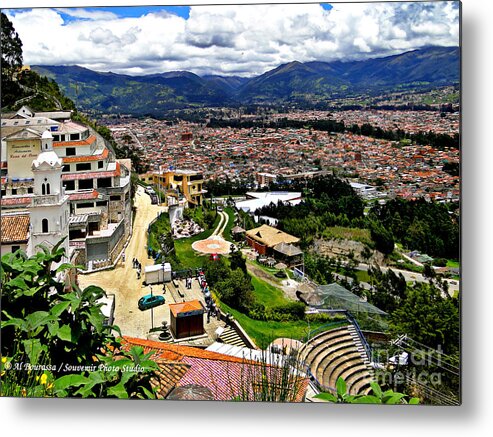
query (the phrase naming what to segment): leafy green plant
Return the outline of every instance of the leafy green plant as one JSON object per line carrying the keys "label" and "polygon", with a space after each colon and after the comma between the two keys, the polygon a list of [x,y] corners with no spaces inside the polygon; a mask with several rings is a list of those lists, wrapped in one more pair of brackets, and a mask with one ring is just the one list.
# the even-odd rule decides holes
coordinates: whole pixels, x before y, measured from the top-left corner
{"label": "leafy green plant", "polygon": [[347,392],[347,387],[346,383],[342,377],[339,377],[336,383],[336,393],[324,392],[318,394],[314,397],[319,399],[334,403],[367,404],[385,404],[389,405],[404,404],[414,405],[419,404],[419,399],[414,397],[408,400],[408,395],[390,390],[383,391],[379,384],[375,382],[370,383],[372,394],[364,395],[365,394],[351,395]]}
{"label": "leafy green plant", "polygon": [[2,395],[25,396],[138,397],[154,397],[150,380],[158,366],[140,349],[136,347],[127,352],[113,333],[121,334],[118,327],[106,325],[99,300],[106,295],[100,287],[90,286],[82,290],[75,284],[68,285],[62,280],[66,275],[67,271],[75,267],[70,264],[62,264],[52,271],[53,262],[59,264],[65,254],[59,243],[50,251],[45,247],[30,258],[21,250],[2,256],[0,275],[2,283],[1,301],[2,315],[1,327],[2,337],[1,351],[2,357]]}

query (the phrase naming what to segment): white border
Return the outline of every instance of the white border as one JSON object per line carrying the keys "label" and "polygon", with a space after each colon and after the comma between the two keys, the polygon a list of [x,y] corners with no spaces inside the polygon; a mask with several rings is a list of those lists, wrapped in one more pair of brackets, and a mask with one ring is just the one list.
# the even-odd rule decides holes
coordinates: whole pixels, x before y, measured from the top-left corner
{"label": "white border", "polygon": [[[462,158],[463,206],[462,264],[463,268],[463,406],[458,408],[438,407],[396,407],[390,408],[366,406],[293,405],[211,403],[148,402],[97,400],[92,401],[47,399],[41,400],[0,399],[0,429],[3,435],[55,435],[60,434],[121,436],[126,435],[193,436],[226,436],[230,437],[276,435],[316,436],[369,435],[417,436],[470,435],[479,436],[488,435],[493,427],[492,397],[493,393],[491,323],[492,318],[491,255],[492,241],[491,176],[493,142],[492,137],[493,27],[492,2],[483,0],[463,0],[462,44],[463,64],[463,154]],[[185,5],[206,3],[202,1],[110,0],[2,0],[1,7],[32,7],[146,5],[160,5],[164,4]],[[210,3],[250,3],[244,1],[230,2],[218,0]],[[272,3],[286,3],[291,1],[272,1]]]}

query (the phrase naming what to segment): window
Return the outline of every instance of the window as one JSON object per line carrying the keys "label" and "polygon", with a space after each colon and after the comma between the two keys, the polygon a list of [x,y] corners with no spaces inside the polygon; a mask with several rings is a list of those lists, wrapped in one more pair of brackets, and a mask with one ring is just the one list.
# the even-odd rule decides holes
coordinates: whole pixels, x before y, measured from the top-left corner
{"label": "window", "polygon": [[12,245],[11,248],[11,252],[14,253],[21,248],[19,247],[21,246],[16,245]]}
{"label": "window", "polygon": [[58,135],[53,135],[53,139],[55,142],[59,142],[60,140],[60,136]]}
{"label": "window", "polygon": [[50,185],[48,182],[46,185],[46,194],[49,195],[50,193]]}
{"label": "window", "polygon": [[81,203],[77,204],[77,208],[80,209],[88,208],[92,208],[94,207],[94,203],[92,202],[84,202],[86,203]]}
{"label": "window", "polygon": [[48,218],[47,220],[46,218],[42,220],[42,233],[48,233]]}
{"label": "window", "polygon": [[106,201],[97,201],[96,204],[96,206],[101,207],[106,207]]}
{"label": "window", "polygon": [[98,161],[98,169],[102,169],[104,166],[104,161]]}
{"label": "window", "polygon": [[111,178],[101,178],[97,179],[97,187],[100,188],[107,188],[112,186],[111,181],[112,183]]}
{"label": "window", "polygon": [[75,133],[77,134],[70,134],[70,140],[72,141],[76,141],[80,139],[80,137],[79,133]]}
{"label": "window", "polygon": [[42,195],[45,195],[46,193],[46,187],[44,182],[42,185]]}
{"label": "window", "polygon": [[66,164],[67,165],[63,165],[62,170],[62,172],[70,172],[70,165]]}
{"label": "window", "polygon": [[12,195],[17,195],[17,189],[12,188]]}
{"label": "window", "polygon": [[63,185],[67,191],[70,191],[75,190],[75,181],[73,180],[69,180],[71,181],[63,181]]}
{"label": "window", "polygon": [[94,184],[93,179],[87,179],[85,180],[79,180],[79,188],[80,190],[85,189],[90,189],[94,188]]}
{"label": "window", "polygon": [[75,156],[76,154],[76,148],[74,147],[67,147],[66,150],[66,156]]}
{"label": "window", "polygon": [[91,170],[91,163],[78,163],[80,164],[76,164],[76,170],[79,171],[84,171]]}
{"label": "window", "polygon": [[33,188],[32,187],[28,187],[27,192],[28,194],[32,194],[33,192]]}
{"label": "window", "polygon": [[1,189],[1,197],[7,196],[6,195],[6,189]]}
{"label": "window", "polygon": [[121,200],[121,196],[119,195],[111,195],[110,198],[111,201],[119,201]]}

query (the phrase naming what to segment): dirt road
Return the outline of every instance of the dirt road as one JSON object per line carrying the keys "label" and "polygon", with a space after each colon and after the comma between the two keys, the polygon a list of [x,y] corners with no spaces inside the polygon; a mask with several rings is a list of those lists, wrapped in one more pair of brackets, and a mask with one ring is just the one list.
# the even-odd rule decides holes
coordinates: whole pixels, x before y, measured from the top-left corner
{"label": "dirt road", "polygon": [[[145,338],[151,326],[159,326],[162,320],[169,318],[168,310],[163,306],[141,312],[137,306],[138,299],[143,295],[151,293],[151,288],[141,286],[144,279],[143,272],[141,279],[137,280],[137,272],[132,265],[133,258],[137,258],[142,265],[142,273],[145,266],[154,264],[153,260],[147,257],[146,245],[147,241],[147,229],[150,222],[165,208],[151,203],[150,197],[144,191],[139,185],[135,199],[136,209],[136,216],[134,221],[133,234],[125,251],[125,263],[119,262],[114,269],[86,275],[79,275],[79,281],[82,288],[91,285],[97,285],[103,288],[106,292],[115,294],[115,324],[121,327],[122,334]],[[153,294],[163,294],[162,286],[154,285]],[[171,297],[168,292],[165,296],[166,303],[170,303]]]}

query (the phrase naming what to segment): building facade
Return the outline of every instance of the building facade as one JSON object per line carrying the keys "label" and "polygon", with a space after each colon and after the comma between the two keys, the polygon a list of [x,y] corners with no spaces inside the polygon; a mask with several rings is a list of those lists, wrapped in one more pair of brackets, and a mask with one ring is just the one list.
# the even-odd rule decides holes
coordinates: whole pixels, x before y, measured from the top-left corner
{"label": "building facade", "polygon": [[[66,111],[37,113],[24,106],[16,114],[4,114],[1,121],[2,129],[1,180],[2,184],[1,198],[2,216],[10,212],[27,212],[31,218],[31,228],[37,232],[42,224],[37,222],[38,211],[48,214],[53,208],[50,203],[58,202],[56,196],[67,196],[68,218],[63,217],[60,223],[68,235],[69,252],[79,251],[78,263],[92,269],[109,266],[116,260],[132,230],[131,187],[130,181],[131,167],[127,160],[117,160],[111,146],[91,128],[71,119],[71,113]],[[51,169],[49,185],[42,175],[44,166],[31,166],[43,152],[44,140],[48,140],[52,161],[58,159],[55,169]],[[53,225],[56,221],[50,214],[49,221]],[[45,196],[42,204],[39,196]],[[63,190],[57,191],[60,184]],[[31,230],[31,238],[35,236]]]}

